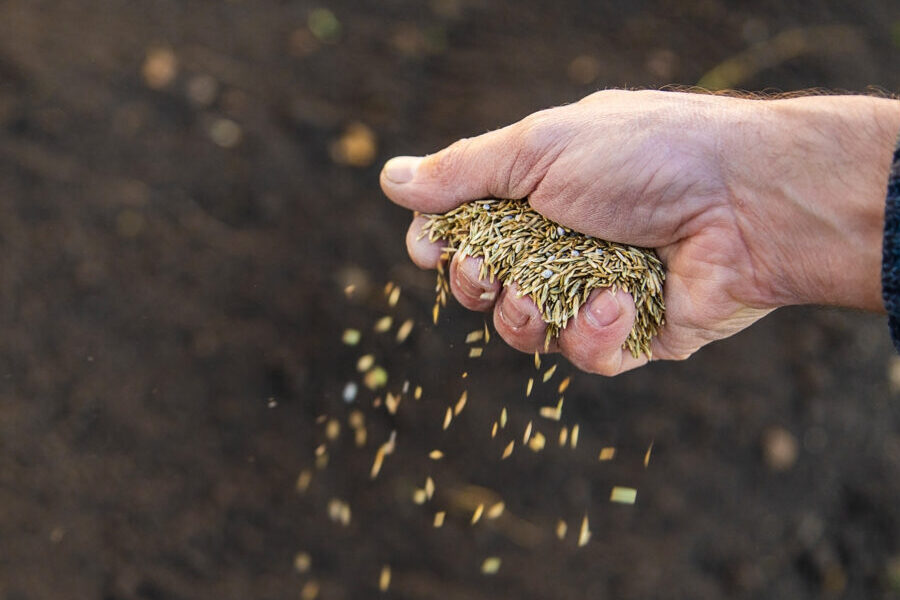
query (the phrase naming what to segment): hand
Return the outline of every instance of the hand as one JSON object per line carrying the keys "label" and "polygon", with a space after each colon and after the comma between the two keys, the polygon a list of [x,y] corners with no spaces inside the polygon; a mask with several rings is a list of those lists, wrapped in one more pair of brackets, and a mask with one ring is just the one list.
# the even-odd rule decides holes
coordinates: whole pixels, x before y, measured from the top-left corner
{"label": "hand", "polygon": [[[665,326],[653,343],[653,359],[684,359],[709,342],[732,335],[779,306],[818,302],[880,311],[880,260],[885,190],[892,151],[900,125],[900,102],[861,96],[827,96],[764,100],[669,92],[613,90],[593,94],[580,102],[535,113],[508,127],[456,143],[426,158],[399,157],[387,162],[381,175],[382,190],[397,204],[422,212],[445,212],[465,202],[486,197],[525,198],[545,217],[571,228],[610,241],[655,248],[668,269],[664,293],[667,309]],[[552,345],[583,370],[610,376],[646,363],[646,357],[635,358],[621,348],[634,320],[634,303],[626,292],[597,291]],[[480,258],[453,259],[450,268],[451,289],[459,302],[471,310],[493,310],[496,330],[511,346],[528,353],[543,349],[545,326],[534,303],[511,288],[478,279]],[[412,261],[424,268],[435,268],[440,257],[440,245],[418,238],[425,218],[415,217],[406,238]]]}

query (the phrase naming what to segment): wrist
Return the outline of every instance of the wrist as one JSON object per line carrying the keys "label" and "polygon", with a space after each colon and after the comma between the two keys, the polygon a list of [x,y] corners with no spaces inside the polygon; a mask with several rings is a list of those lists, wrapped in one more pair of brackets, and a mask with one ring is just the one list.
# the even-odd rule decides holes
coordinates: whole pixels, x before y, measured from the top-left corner
{"label": "wrist", "polygon": [[740,130],[745,135],[743,151],[748,168],[741,170],[737,163],[730,180],[736,216],[761,277],[767,302],[772,306],[794,304],[826,304],[882,311],[880,273],[886,187],[892,153],[900,127],[900,101],[860,96],[819,96],[761,102],[752,109],[763,117],[748,120]]}

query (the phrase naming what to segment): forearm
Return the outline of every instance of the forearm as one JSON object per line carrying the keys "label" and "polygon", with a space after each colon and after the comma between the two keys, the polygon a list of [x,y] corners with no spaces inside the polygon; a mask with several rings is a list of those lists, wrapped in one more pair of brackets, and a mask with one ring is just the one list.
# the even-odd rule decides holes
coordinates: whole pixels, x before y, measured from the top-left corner
{"label": "forearm", "polygon": [[900,101],[862,96],[818,96],[765,102],[765,117],[743,128],[759,146],[746,148],[748,168],[735,172],[731,188],[741,229],[754,239],[749,246],[759,249],[753,257],[769,286],[768,293],[774,305],[810,303],[838,305],[883,312],[880,272],[886,186],[894,147],[900,128]]}

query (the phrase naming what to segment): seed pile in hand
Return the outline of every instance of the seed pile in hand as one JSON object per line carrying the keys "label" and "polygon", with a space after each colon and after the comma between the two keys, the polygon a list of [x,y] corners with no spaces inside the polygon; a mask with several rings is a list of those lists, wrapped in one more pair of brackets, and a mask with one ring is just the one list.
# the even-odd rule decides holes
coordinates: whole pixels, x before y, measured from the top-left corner
{"label": "seed pile in hand", "polygon": [[[602,288],[621,289],[631,294],[636,306],[635,324],[624,345],[637,358],[641,353],[651,356],[650,342],[664,323],[665,308],[662,291],[665,274],[662,264],[653,250],[609,242],[582,234],[554,223],[532,209],[527,201],[490,199],[470,202],[442,215],[425,215],[428,220],[423,232],[431,241],[446,240],[443,258],[448,260],[455,254],[482,258],[481,278],[498,279],[503,285],[516,284],[520,295],[531,296],[547,325],[546,347],[586,301],[593,290]],[[434,317],[436,322],[440,307],[446,304],[450,288],[443,262],[438,268]]]}

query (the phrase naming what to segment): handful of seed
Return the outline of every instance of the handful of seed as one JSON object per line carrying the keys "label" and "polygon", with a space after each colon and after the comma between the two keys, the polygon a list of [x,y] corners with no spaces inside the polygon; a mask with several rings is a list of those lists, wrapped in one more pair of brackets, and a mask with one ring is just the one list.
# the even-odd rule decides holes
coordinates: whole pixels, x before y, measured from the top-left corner
{"label": "handful of seed", "polygon": [[[480,278],[498,279],[504,286],[515,282],[521,295],[528,295],[534,300],[547,326],[546,348],[586,301],[593,290],[603,288],[622,289],[632,295],[636,308],[635,324],[624,345],[637,358],[641,353],[651,356],[650,342],[664,323],[665,308],[662,291],[665,274],[662,264],[653,250],[608,242],[573,231],[550,221],[532,209],[527,201],[490,199],[470,202],[442,215],[425,215],[428,220],[423,231],[430,241],[447,241],[442,259],[450,259],[453,254],[483,258]],[[443,260],[438,267],[434,318],[436,322],[440,306],[445,306],[450,289]]]}

